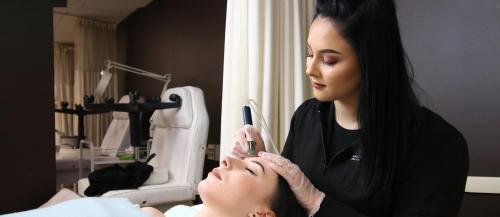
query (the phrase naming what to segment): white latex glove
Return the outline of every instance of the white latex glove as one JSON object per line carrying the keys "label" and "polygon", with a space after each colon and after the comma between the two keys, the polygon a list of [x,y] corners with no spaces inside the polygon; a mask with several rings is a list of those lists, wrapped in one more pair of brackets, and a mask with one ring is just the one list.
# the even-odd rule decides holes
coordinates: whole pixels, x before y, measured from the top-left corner
{"label": "white latex glove", "polygon": [[[262,138],[259,132],[251,125],[245,125],[245,126],[237,130],[236,134],[235,135],[233,147],[232,152],[233,155],[241,159],[248,157],[255,157],[260,151],[266,151],[264,143]],[[253,156],[249,156],[247,153],[249,147],[248,142],[246,135],[249,135],[255,142],[256,143],[254,155]]]}
{"label": "white latex glove", "polygon": [[317,189],[310,181],[300,169],[298,166],[287,159],[279,155],[265,152],[259,152],[259,156],[264,158],[270,161],[269,167],[275,171],[285,179],[288,183],[296,198],[301,206],[307,210],[309,216],[313,216],[319,209],[322,202],[325,197],[325,194]]}

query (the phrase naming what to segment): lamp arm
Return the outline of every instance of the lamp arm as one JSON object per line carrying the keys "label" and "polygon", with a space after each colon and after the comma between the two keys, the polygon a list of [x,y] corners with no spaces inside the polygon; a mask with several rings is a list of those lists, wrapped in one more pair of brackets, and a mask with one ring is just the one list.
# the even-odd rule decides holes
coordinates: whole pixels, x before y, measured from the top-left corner
{"label": "lamp arm", "polygon": [[135,74],[148,77],[151,78],[162,81],[166,81],[167,80],[167,76],[164,76],[156,74],[151,73],[144,71],[140,70],[142,71],[133,70],[128,68],[126,68],[119,66],[113,66],[109,69],[114,68],[119,69],[125,71]]}
{"label": "lamp arm", "polygon": [[162,95],[166,90],[171,80],[171,74],[167,74],[161,75],[157,74],[144,70],[129,66],[115,62],[110,60],[105,60],[106,69],[101,72],[102,77],[98,83],[95,91],[94,92],[95,96],[101,97],[105,90],[109,82],[112,75],[110,69],[114,68],[135,74],[147,77],[165,82],[164,86],[162,90]]}
{"label": "lamp arm", "polygon": [[110,60],[106,60],[105,64],[108,69],[114,68],[140,75],[146,76],[151,78],[163,81],[167,81],[170,80],[170,74],[160,75],[147,71],[133,67],[118,63]]}

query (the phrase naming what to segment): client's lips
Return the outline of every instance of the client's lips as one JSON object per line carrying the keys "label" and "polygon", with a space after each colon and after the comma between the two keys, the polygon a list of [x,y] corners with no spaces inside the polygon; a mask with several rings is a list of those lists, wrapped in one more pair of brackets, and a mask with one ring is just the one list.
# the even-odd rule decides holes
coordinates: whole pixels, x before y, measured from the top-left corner
{"label": "client's lips", "polygon": [[222,180],[221,175],[220,177],[220,173],[218,169],[219,168],[214,168],[211,172],[212,175],[221,180]]}
{"label": "client's lips", "polygon": [[317,89],[320,89],[325,87],[326,85],[316,82],[312,82],[312,86]]}

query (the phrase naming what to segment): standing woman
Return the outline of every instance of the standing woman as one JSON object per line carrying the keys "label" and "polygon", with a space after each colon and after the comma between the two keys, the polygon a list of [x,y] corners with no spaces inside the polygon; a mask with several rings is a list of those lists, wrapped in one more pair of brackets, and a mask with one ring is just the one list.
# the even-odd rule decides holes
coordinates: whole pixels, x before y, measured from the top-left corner
{"label": "standing woman", "polygon": [[[318,0],[314,19],[311,25],[307,41],[308,52],[306,73],[310,79],[314,90],[314,98],[306,101],[296,110],[292,119],[289,134],[281,156],[263,152],[258,154],[274,162],[268,165],[288,181],[297,199],[310,215],[319,217],[388,216],[457,216],[463,196],[468,169],[468,159],[467,144],[460,132],[432,111],[420,106],[412,88],[412,79],[407,63],[400,36],[394,0]],[[246,158],[247,143],[245,133],[250,134],[257,141],[257,151],[266,151],[260,135],[253,127],[247,126],[237,131],[233,155]]]}

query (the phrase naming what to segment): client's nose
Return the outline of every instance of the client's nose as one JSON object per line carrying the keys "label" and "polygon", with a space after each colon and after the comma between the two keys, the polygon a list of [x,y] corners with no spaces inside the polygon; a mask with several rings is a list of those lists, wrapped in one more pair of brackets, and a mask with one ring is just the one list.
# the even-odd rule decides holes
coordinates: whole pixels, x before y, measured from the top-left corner
{"label": "client's nose", "polygon": [[238,166],[238,161],[242,161],[241,160],[234,158],[226,156],[225,156],[221,162],[220,166],[221,168],[230,169],[236,166],[237,164]]}
{"label": "client's nose", "polygon": [[229,163],[229,157],[225,156],[222,160],[220,164],[220,167],[224,168],[228,168],[230,164]]}

